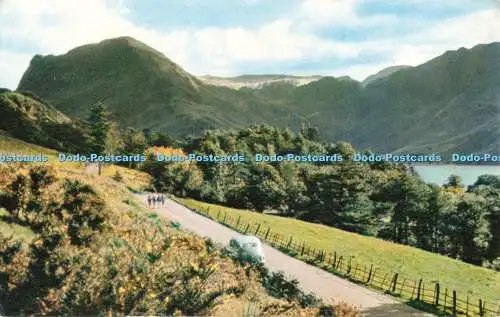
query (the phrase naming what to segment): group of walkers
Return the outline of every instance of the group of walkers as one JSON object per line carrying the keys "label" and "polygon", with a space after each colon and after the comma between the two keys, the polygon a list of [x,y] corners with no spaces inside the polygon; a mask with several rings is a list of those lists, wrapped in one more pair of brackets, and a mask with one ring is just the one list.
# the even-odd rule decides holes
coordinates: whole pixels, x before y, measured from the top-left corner
{"label": "group of walkers", "polygon": [[153,194],[147,196],[147,202],[149,207],[153,207],[153,208],[157,207],[161,207],[165,205],[165,200],[166,202],[165,195],[163,194]]}

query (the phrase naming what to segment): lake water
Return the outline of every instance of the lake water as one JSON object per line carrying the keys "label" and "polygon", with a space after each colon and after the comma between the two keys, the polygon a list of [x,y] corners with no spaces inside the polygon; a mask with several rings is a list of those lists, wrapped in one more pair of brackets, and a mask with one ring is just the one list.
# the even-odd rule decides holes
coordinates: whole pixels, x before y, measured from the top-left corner
{"label": "lake water", "polygon": [[435,183],[441,185],[445,183],[450,175],[456,175],[461,177],[464,184],[469,185],[474,183],[480,175],[487,174],[496,175],[500,175],[500,166],[474,166],[452,165],[441,165],[437,166],[425,165],[420,166],[415,166],[415,169],[420,176],[428,183]]}

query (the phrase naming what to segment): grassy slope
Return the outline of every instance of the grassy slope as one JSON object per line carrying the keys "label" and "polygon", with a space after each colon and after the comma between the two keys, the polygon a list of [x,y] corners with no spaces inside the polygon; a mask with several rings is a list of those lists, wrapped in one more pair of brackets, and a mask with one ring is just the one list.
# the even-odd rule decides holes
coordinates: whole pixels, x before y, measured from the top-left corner
{"label": "grassy slope", "polygon": [[[60,167],[64,170],[73,172],[77,174],[84,174],[84,165],[80,163],[67,162],[63,163],[59,162],[57,157],[58,153],[57,151],[19,140],[0,133],[0,153],[36,155],[39,154],[47,155],[50,163]],[[149,175],[138,171],[115,165],[105,165],[102,171],[102,177],[109,177],[114,176],[116,172],[119,172],[123,178],[124,184],[129,188],[138,191],[142,190],[149,185]]]}
{"label": "grassy slope", "polygon": [[17,154],[36,155],[41,154],[49,156],[49,160],[57,160],[57,151],[36,145],[14,138],[0,132],[0,153],[12,153]]}
{"label": "grassy slope", "polygon": [[[77,175],[80,177],[86,177],[82,164],[78,163],[59,163],[57,160],[57,152],[53,150],[16,139],[0,133],[0,153],[18,154],[27,155],[36,155],[40,154],[49,156],[49,165],[54,166],[59,170],[61,174],[68,175]],[[127,187],[136,190],[140,190],[148,186],[149,182],[149,175],[123,167],[110,165],[103,168],[103,175],[99,177],[102,182],[114,182],[108,179],[118,171],[123,177],[123,184]],[[28,241],[34,238],[35,234],[28,228],[15,224],[7,223],[1,219],[5,214],[5,209],[0,209],[0,232],[7,235],[13,235],[18,238]],[[112,192],[105,190],[106,194]]]}
{"label": "grassy slope", "polygon": [[425,282],[429,283],[440,282],[442,288],[454,289],[461,294],[465,295],[467,291],[473,296],[483,298],[490,301],[497,300],[500,289],[500,273],[468,264],[460,261],[415,248],[340,230],[331,227],[300,221],[295,219],[263,214],[208,204],[189,199],[180,200],[190,207],[204,209],[211,206],[210,215],[215,216],[219,210],[229,216],[237,217],[241,216],[241,222],[262,223],[263,228],[271,227],[271,231],[279,233],[287,237],[293,234],[295,241],[306,241],[311,247],[323,249],[327,251],[335,251],[344,257],[353,256],[353,261],[369,266],[371,264],[389,273],[399,272],[401,277],[416,279],[422,277]]}

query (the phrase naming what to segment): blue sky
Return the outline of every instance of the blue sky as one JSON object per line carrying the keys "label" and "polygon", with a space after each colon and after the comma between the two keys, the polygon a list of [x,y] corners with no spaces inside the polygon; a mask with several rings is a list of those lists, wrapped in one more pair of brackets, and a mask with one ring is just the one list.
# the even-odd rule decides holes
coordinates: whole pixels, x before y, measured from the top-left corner
{"label": "blue sky", "polygon": [[243,74],[279,73],[303,75],[348,75],[359,80],[386,67],[396,65],[418,65],[446,51],[500,40],[500,2],[496,0],[244,0],[88,0],[84,2],[73,0],[0,0],[0,87],[15,88],[34,54],[63,54],[76,46],[124,35],[131,36],[159,50],[194,75],[233,76]]}

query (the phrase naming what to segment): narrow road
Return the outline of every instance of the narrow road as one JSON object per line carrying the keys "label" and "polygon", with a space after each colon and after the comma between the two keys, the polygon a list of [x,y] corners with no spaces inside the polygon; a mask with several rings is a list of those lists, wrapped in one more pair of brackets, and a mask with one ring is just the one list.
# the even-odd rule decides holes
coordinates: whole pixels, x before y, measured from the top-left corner
{"label": "narrow road", "polygon": [[[374,317],[391,316],[407,317],[412,316],[435,316],[431,314],[422,312],[398,301],[391,297],[371,290],[341,278],[287,255],[264,243],[263,249],[265,254],[266,266],[273,271],[283,271],[287,276],[296,278],[300,283],[302,289],[307,292],[311,292],[320,297],[326,302],[341,301],[360,307],[364,316]],[[212,220],[197,214],[185,207],[171,200],[167,199],[165,207],[153,209],[159,214],[166,216],[170,220],[179,222],[183,228],[191,231],[200,236],[209,237],[218,243],[226,245],[232,237],[241,234]],[[141,200],[145,203],[147,195],[140,195]]]}

